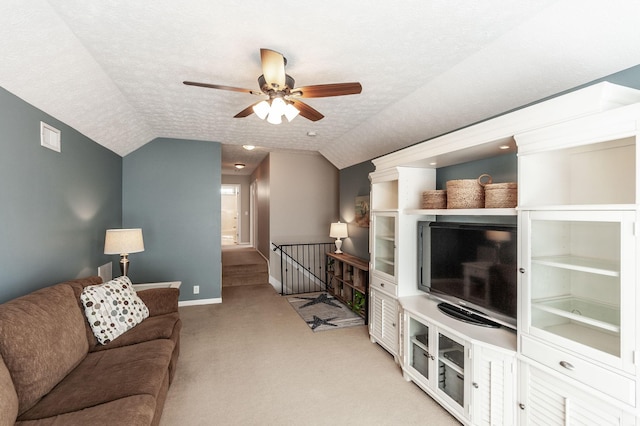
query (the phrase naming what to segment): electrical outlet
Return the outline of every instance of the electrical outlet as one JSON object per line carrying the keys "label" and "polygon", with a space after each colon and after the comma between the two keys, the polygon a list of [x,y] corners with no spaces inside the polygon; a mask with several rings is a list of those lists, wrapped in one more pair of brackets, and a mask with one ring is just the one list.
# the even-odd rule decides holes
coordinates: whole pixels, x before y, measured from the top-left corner
{"label": "electrical outlet", "polygon": [[199,286],[197,285],[195,286],[193,286],[193,293],[195,294],[199,294]]}

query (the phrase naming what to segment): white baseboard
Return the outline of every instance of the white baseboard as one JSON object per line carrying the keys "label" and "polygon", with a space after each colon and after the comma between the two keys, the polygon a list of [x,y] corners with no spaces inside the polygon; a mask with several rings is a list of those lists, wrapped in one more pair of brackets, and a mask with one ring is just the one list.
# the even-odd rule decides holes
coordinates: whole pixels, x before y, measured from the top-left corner
{"label": "white baseboard", "polygon": [[273,276],[269,275],[269,284],[271,284],[274,288],[278,294],[281,294],[282,286],[281,282],[275,278]]}
{"label": "white baseboard", "polygon": [[211,298],[209,299],[199,299],[195,300],[179,301],[178,307],[188,306],[204,305],[213,304],[218,304],[222,303],[222,298]]}

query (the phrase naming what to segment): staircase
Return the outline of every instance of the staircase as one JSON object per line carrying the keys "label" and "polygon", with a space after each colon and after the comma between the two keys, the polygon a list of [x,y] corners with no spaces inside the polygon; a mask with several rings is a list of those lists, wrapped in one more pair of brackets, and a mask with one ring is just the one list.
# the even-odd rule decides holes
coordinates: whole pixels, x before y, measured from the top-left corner
{"label": "staircase", "polygon": [[265,284],[269,283],[269,276],[267,262],[254,248],[240,248],[234,247],[226,249],[223,246],[222,255],[222,286],[233,286],[246,285]]}

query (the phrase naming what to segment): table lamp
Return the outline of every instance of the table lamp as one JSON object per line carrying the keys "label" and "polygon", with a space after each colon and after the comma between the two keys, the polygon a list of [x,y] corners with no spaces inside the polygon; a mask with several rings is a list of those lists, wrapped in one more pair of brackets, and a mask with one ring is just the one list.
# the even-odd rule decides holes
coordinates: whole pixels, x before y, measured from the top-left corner
{"label": "table lamp", "polygon": [[347,223],[342,223],[338,221],[337,223],[331,223],[330,232],[330,238],[336,238],[335,242],[336,248],[335,253],[339,254],[342,253],[341,249],[342,243],[341,238],[347,238],[348,236],[347,227]]}
{"label": "table lamp", "polygon": [[105,254],[120,254],[120,269],[123,276],[127,276],[129,267],[128,255],[131,253],[135,253],[144,251],[144,245],[142,231],[139,227],[135,229],[110,229],[106,231],[104,251]]}

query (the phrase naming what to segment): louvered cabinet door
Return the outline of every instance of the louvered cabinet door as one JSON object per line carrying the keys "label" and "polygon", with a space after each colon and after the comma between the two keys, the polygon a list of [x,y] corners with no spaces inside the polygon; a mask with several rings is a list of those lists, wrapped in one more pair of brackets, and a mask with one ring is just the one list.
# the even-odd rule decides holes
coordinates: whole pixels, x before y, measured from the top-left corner
{"label": "louvered cabinet door", "polygon": [[472,349],[473,375],[471,394],[471,408],[473,424],[480,426],[489,426],[516,425],[516,414],[515,410],[516,404],[516,384],[515,355],[497,351],[483,345],[475,344]]}
{"label": "louvered cabinet door", "polygon": [[397,359],[398,353],[398,315],[397,300],[381,292],[371,288],[370,291],[370,303],[369,324],[371,341],[379,344],[389,352]]}
{"label": "louvered cabinet door", "polygon": [[525,362],[521,362],[519,367],[521,392],[520,399],[520,425],[561,426],[565,425],[598,426],[635,426],[636,422],[633,415],[607,402],[605,397],[600,398],[595,395],[584,391],[576,385],[560,379]]}

